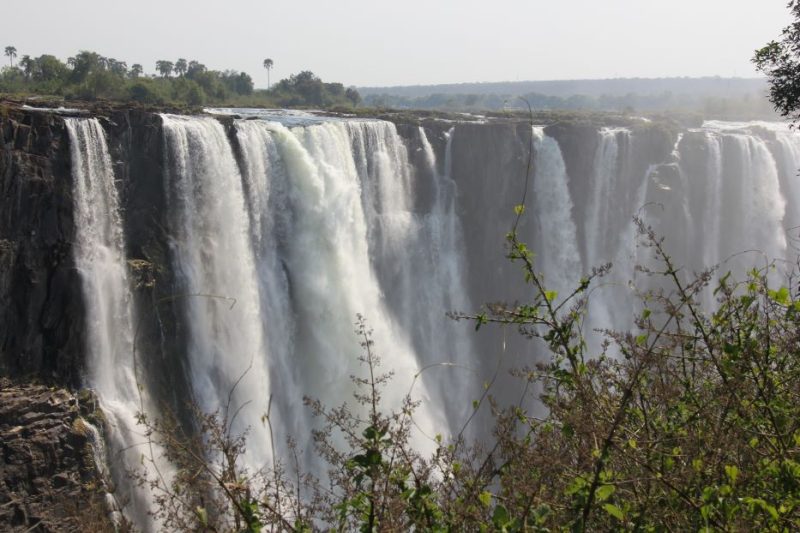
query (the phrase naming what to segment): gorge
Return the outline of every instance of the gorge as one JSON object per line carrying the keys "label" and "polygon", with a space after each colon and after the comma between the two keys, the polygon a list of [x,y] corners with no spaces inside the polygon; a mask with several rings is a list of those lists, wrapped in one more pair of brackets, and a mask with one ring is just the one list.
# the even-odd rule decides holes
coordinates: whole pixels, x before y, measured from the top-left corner
{"label": "gorge", "polygon": [[[515,207],[527,197],[518,235],[533,250],[548,287],[563,299],[593,268],[612,261],[613,268],[591,295],[584,331],[594,352],[602,350],[598,329],[630,329],[635,311],[634,284],[647,282],[635,264],[648,265],[648,253],[637,245],[636,214],[665,238],[665,246],[688,275],[714,265],[737,272],[774,259],[778,271],[796,264],[800,213],[800,135],[780,123],[682,122],[616,116],[571,119],[531,125],[526,119],[465,117],[461,120],[362,119],[298,112],[215,108],[196,116],[112,108],[92,112],[11,107],[0,116],[0,370],[9,376],[30,376],[95,391],[106,421],[103,431],[116,484],[131,502],[126,512],[141,528],[151,529],[148,491],[125,487],[125,469],[141,464],[143,431],[136,414],[171,410],[188,428],[194,424],[189,399],[206,412],[222,411],[235,433],[247,433],[246,467],[253,470],[289,455],[286,437],[299,441],[307,469],[320,469],[309,435],[316,422],[302,400],[307,395],[334,407],[352,399],[351,376],[363,373],[354,321],[363,314],[384,368],[395,372],[383,400],[399,407],[407,393],[418,402],[413,442],[422,453],[433,451],[437,433],[448,439],[459,433],[488,381],[501,402],[517,402],[524,387],[505,370],[546,358],[546,350],[506,329],[481,328],[447,318],[447,311],[473,312],[488,302],[524,300],[527,291],[520,268],[504,259],[504,238],[514,219]],[[486,438],[491,430],[478,421],[467,429],[474,438]],[[147,467],[168,474],[171,465],[144,462]]]}

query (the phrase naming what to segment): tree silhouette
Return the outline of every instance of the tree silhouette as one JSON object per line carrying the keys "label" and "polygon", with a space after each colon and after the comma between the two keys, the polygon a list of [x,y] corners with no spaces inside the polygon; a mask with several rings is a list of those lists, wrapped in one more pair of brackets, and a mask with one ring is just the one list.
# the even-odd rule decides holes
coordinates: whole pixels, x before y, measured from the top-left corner
{"label": "tree silhouette", "polygon": [[13,61],[14,59],[17,55],[17,49],[13,46],[6,46],[5,49],[5,55],[9,57],[11,67],[12,66],[13,68]]}
{"label": "tree silhouette", "polygon": [[757,69],[767,76],[770,86],[770,100],[781,115],[796,121],[800,120],[800,1],[792,0],[788,5],[793,20],[791,24],[784,29],[779,40],[774,40],[756,51],[752,60],[755,64]]}
{"label": "tree silhouette", "polygon": [[106,63],[106,68],[113,73],[119,76],[123,77],[128,73],[127,63],[124,61],[119,61],[113,58],[107,58]]}
{"label": "tree silhouette", "polygon": [[186,74],[188,67],[187,59],[180,58],[175,62],[174,69],[178,76],[182,77]]}
{"label": "tree silhouette", "polygon": [[355,108],[361,101],[361,97],[359,92],[353,87],[348,87],[345,92],[345,96],[352,104]]}
{"label": "tree silhouette", "polygon": [[171,74],[174,68],[174,64],[170,61],[162,60],[156,61],[156,69],[163,77],[168,78]]}
{"label": "tree silhouette", "polygon": [[270,72],[274,64],[273,60],[269,58],[263,60],[263,67],[267,70],[268,80],[268,90],[270,87]]}
{"label": "tree silhouette", "polygon": [[201,63],[195,60],[191,60],[188,64],[187,73],[187,77],[194,79],[207,70],[205,66]]}
{"label": "tree silhouette", "polygon": [[35,61],[28,55],[23,55],[19,62],[19,66],[21,66],[25,74],[26,80],[30,80],[35,66]]}
{"label": "tree silhouette", "polygon": [[68,58],[67,64],[72,67],[71,80],[76,83],[81,83],[86,80],[90,73],[101,71],[106,69],[107,63],[107,59],[97,53],[83,50],[73,57]]}
{"label": "tree silhouette", "polygon": [[132,78],[137,78],[142,75],[143,71],[143,68],[141,64],[133,64],[129,72],[129,76]]}

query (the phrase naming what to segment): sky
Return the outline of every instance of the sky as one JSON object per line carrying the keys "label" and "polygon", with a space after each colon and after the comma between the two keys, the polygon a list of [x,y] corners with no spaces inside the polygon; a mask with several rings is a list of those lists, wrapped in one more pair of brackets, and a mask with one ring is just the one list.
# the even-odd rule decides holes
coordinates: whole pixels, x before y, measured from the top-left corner
{"label": "sky", "polygon": [[261,65],[265,57],[273,59],[272,81],[309,69],[326,81],[337,81],[349,86],[382,86],[470,82],[635,77],[711,76],[756,77],[750,61],[754,50],[777,37],[790,20],[785,0],[485,0],[480,2],[473,0],[251,0],[134,0],[0,0],[0,47],[16,46],[19,56],[49,53],[65,59],[80,50],[89,50],[130,63],[139,63],[152,74],[157,60],[195,59],[213,69],[231,69],[249,72],[257,87],[266,86],[267,76]]}

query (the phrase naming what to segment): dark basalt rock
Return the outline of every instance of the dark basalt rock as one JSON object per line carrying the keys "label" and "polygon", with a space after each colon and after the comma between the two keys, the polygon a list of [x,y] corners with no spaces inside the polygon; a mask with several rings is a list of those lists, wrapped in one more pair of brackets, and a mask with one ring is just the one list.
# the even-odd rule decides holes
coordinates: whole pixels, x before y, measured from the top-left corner
{"label": "dark basalt rock", "polygon": [[31,384],[13,385],[6,379],[0,379],[0,530],[12,532],[59,532],[114,531],[105,499],[105,485],[94,463],[94,454],[86,421],[97,415],[92,396],[87,394],[84,402],[79,402],[77,397],[66,390]]}
{"label": "dark basalt rock", "polygon": [[69,150],[63,120],[53,114],[32,112],[13,108],[2,108],[0,115],[0,237],[0,352],[0,373],[11,375],[33,374],[65,383],[77,383],[80,370],[83,341],[83,309],[77,272],[74,267],[71,252],[74,231]]}

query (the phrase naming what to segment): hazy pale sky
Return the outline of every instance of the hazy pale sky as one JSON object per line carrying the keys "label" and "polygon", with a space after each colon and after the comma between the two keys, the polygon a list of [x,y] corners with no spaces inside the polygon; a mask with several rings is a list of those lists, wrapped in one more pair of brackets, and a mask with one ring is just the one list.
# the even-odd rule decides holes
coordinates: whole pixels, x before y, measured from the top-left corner
{"label": "hazy pale sky", "polygon": [[195,59],[214,69],[228,68],[250,72],[258,87],[267,85],[262,59],[273,58],[272,81],[309,69],[327,81],[339,81],[347,85],[401,85],[467,82],[626,77],[699,76],[712,75],[750,77],[757,75],[749,61],[754,49],[775,38],[790,21],[785,0],[482,0],[392,0],[231,0],[219,1],[197,0],[0,0],[0,47],[15,45],[19,55],[51,53],[63,59],[83,49],[141,65],[152,74],[157,59]]}

